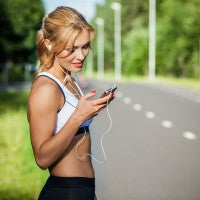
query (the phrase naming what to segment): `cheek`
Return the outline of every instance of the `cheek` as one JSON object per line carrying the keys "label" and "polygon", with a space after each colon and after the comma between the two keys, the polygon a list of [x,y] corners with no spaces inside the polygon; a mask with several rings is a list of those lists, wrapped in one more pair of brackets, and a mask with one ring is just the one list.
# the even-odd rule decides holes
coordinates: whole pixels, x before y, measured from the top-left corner
{"label": "cheek", "polygon": [[89,49],[84,49],[83,51],[83,55],[86,57],[88,55],[89,51]]}
{"label": "cheek", "polygon": [[61,55],[60,53],[58,57],[64,62],[72,62],[75,57],[75,55],[74,54],[68,55],[68,53],[64,52],[61,53]]}

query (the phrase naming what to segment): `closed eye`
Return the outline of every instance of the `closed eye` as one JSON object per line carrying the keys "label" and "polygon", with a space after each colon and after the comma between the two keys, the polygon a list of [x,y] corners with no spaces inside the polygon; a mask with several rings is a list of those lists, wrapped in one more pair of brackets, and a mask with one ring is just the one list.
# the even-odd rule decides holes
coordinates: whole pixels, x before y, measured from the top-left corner
{"label": "closed eye", "polygon": [[82,47],[84,49],[88,49],[90,46],[90,44],[87,44]]}
{"label": "closed eye", "polygon": [[[74,53],[75,51],[78,47],[79,46],[74,46],[73,48],[69,48],[71,47],[64,49],[66,50],[70,52],[70,53]],[[90,48],[90,42],[87,42],[83,47],[82,45],[82,49],[86,49]]]}

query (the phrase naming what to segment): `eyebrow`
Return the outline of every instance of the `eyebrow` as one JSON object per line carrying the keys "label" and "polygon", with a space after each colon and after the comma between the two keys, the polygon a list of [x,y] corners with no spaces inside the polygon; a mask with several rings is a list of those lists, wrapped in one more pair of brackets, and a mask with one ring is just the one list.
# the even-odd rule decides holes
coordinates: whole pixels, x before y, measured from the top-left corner
{"label": "eyebrow", "polygon": [[[83,45],[83,46],[90,45],[90,41],[88,41],[88,42]],[[73,48],[78,48],[78,46],[73,46]]]}

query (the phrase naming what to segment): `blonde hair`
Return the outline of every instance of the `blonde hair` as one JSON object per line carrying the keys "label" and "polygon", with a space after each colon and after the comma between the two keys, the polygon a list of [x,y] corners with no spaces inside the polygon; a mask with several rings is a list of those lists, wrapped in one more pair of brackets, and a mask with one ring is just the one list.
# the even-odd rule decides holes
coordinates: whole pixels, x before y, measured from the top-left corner
{"label": "blonde hair", "polygon": [[[40,63],[39,69],[38,72],[41,72],[52,67],[55,57],[58,54],[68,46],[72,48],[76,38],[78,37],[83,30],[85,30],[89,31],[90,37],[90,45],[93,41],[94,37],[94,29],[79,12],[75,9],[68,7],[60,6],[62,7],[58,7],[52,12],[43,18],[43,21],[41,29],[37,32],[36,39],[36,44],[37,52]],[[51,50],[48,50],[44,42],[45,39],[48,39],[51,43],[52,47]]]}

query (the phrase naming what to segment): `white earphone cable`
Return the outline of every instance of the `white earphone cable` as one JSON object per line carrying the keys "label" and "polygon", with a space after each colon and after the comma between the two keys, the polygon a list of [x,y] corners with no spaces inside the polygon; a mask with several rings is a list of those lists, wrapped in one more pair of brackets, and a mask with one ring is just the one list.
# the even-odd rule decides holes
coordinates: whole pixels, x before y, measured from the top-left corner
{"label": "white earphone cable", "polygon": [[[76,147],[76,156],[79,160],[83,160],[86,156],[90,156],[92,159],[101,164],[105,162],[107,160],[105,152],[103,145],[103,137],[109,132],[112,127],[112,119],[109,112],[108,105],[108,100],[107,102],[107,107],[106,105],[107,111],[107,113],[109,117],[110,121],[110,125],[109,127],[104,133],[101,137],[101,146],[103,153],[103,154],[105,161],[101,161],[97,160],[94,156],[88,153],[84,155],[81,158],[78,154],[78,150],[80,146],[79,144],[82,142],[83,139],[84,141],[81,145],[85,143],[86,139],[86,129],[83,137],[77,144]],[[71,84],[70,82],[70,85],[72,88],[77,94],[80,98],[80,96],[76,90]],[[70,104],[72,105],[71,102]]]}
{"label": "white earphone cable", "polygon": [[[84,135],[78,143],[77,142],[76,149],[76,156],[79,160],[83,160],[86,156],[90,156],[93,160],[101,164],[105,163],[106,159],[107,160],[105,152],[103,145],[103,137],[109,132],[112,127],[112,119],[109,112],[108,105],[108,100],[107,103],[107,113],[110,120],[110,125],[109,127],[104,133],[101,137],[101,146],[104,158],[104,161],[101,161],[97,159],[91,154],[88,153],[84,155],[81,157],[79,156],[78,151],[79,147],[83,144],[85,143],[86,139],[86,133],[87,133],[85,129]],[[66,76],[65,75],[64,81],[63,88],[67,80],[70,86],[74,91],[77,94],[73,94],[67,93],[71,95],[72,95],[76,96],[75,95],[79,96],[79,98],[81,97],[79,93],[77,91],[72,85],[69,80],[70,79],[71,79],[70,75],[66,72],[64,70],[60,65],[56,57],[56,62],[57,60],[58,65],[62,71]],[[75,108],[77,107],[75,106],[68,101],[66,99],[66,102]],[[82,141],[83,140],[84,140],[82,144],[80,145],[79,145]]]}
{"label": "white earphone cable", "polygon": [[92,155],[90,154],[86,154],[81,157],[79,157],[78,152],[79,146],[80,148],[79,144],[84,138],[84,142],[82,143],[83,145],[86,139],[86,130],[83,137],[78,143],[76,146],[76,156],[79,160],[83,160],[87,155],[91,157],[92,159],[101,164],[105,163],[106,159],[107,160],[105,152],[103,145],[103,138],[110,130],[112,126],[112,119],[109,112],[108,107],[108,100],[107,102],[107,111],[110,121],[110,125],[109,127],[104,133],[101,137],[101,146],[104,158],[104,161],[101,161],[97,159]]}

